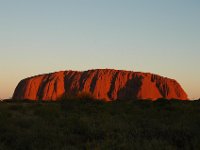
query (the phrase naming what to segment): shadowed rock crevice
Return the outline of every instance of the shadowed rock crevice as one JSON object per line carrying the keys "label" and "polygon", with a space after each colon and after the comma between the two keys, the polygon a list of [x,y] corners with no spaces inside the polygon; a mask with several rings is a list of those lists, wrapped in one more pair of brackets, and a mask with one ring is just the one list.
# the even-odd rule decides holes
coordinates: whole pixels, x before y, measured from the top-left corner
{"label": "shadowed rock crevice", "polygon": [[79,73],[80,72],[75,72],[71,71],[67,72],[66,70],[64,80],[65,94],[69,94],[69,93],[73,94],[76,93],[76,92],[73,87],[73,84],[76,78],[76,77]]}
{"label": "shadowed rock crevice", "polygon": [[93,75],[92,80],[90,87],[90,92],[93,93],[94,93],[95,88],[97,80],[98,80],[98,71],[94,72],[91,72],[95,75]]}
{"label": "shadowed rock crevice", "polygon": [[42,100],[45,94],[46,96],[46,93],[44,93],[45,86],[46,87],[49,83],[50,74],[49,74],[45,76],[44,77],[41,84],[40,85],[37,96],[39,100]]}
{"label": "shadowed rock crevice", "polygon": [[116,86],[116,81],[118,77],[119,73],[120,72],[116,72],[112,78],[110,89],[108,93],[108,97],[111,99],[115,99],[113,95],[113,92],[115,92]]}
{"label": "shadowed rock crevice", "polygon": [[142,77],[143,76],[140,76],[129,74],[129,79],[123,89],[121,89],[118,93],[118,99],[138,99],[138,93],[140,89],[142,82],[141,83]]}
{"label": "shadowed rock crevice", "polygon": [[36,76],[22,80],[17,86],[13,95],[13,99],[21,99],[44,100],[57,100],[66,95],[76,95],[79,93],[88,93],[93,97],[97,99],[103,99],[109,101],[119,99],[150,99],[155,100],[161,98],[169,99],[173,99],[188,100],[187,95],[178,82],[172,79],[153,74],[129,71],[116,70],[106,69],[100,69],[96,70],[91,70],[83,72],[73,71],[58,72],[54,73]]}

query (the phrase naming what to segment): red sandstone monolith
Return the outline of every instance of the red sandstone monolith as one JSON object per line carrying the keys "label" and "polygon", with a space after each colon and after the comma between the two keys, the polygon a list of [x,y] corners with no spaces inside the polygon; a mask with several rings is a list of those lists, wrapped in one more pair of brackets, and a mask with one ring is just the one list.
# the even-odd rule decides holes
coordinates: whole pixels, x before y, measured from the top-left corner
{"label": "red sandstone monolith", "polygon": [[155,100],[160,98],[171,99],[188,100],[187,95],[178,82],[172,79],[148,73],[144,73],[128,71],[117,70],[107,69],[99,69],[95,70],[91,70],[82,72],[74,71],[65,71],[47,74],[31,77],[23,80],[19,83],[14,92],[13,99],[19,99],[42,100],[58,100],[68,94],[75,95],[82,92],[87,93],[91,95],[96,99],[104,100],[109,101],[120,99],[148,99]]}

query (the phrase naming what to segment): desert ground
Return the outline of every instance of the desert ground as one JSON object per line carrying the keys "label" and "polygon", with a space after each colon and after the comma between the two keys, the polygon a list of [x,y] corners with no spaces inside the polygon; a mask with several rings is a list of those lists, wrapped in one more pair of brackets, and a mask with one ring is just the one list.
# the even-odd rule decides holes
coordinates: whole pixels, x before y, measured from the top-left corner
{"label": "desert ground", "polygon": [[171,100],[145,101],[129,100],[109,102],[98,101],[87,99],[78,99],[74,100],[67,99],[55,102],[51,102],[18,100],[13,101],[9,100],[0,103],[0,149],[5,150],[9,150],[13,149],[20,150],[37,150],[56,149],[60,150],[69,149],[118,149],[153,150],[160,149],[172,150],[200,149],[200,101],[185,101]]}

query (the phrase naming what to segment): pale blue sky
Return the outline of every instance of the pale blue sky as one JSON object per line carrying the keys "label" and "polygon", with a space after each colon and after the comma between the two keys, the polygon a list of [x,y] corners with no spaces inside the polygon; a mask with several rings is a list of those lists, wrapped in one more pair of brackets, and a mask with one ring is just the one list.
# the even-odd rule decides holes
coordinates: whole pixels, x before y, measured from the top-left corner
{"label": "pale blue sky", "polygon": [[200,63],[200,0],[100,0],[0,0],[0,67],[1,71],[0,80],[0,98],[4,98],[11,97],[15,87],[20,80],[26,77],[38,74],[52,72],[62,70],[86,70],[96,68],[109,68],[131,70],[135,71],[150,72],[176,79],[186,91],[190,98],[200,98],[200,71],[199,67]]}

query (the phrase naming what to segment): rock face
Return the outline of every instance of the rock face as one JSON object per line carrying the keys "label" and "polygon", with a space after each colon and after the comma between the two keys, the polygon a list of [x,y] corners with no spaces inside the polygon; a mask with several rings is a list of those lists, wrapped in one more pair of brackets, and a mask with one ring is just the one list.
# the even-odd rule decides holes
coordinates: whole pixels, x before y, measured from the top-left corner
{"label": "rock face", "polygon": [[42,100],[57,100],[61,98],[68,93],[69,94],[74,95],[79,92],[91,94],[94,98],[108,101],[112,100],[123,99],[148,99],[155,100],[159,98],[174,99],[186,100],[188,99],[187,95],[179,84],[175,80],[148,73],[143,73],[137,72],[116,70],[106,69],[100,69],[96,70],[91,70],[83,72],[73,71],[65,71],[48,74],[40,75],[28,78],[21,81],[16,88],[12,99],[19,99]]}

